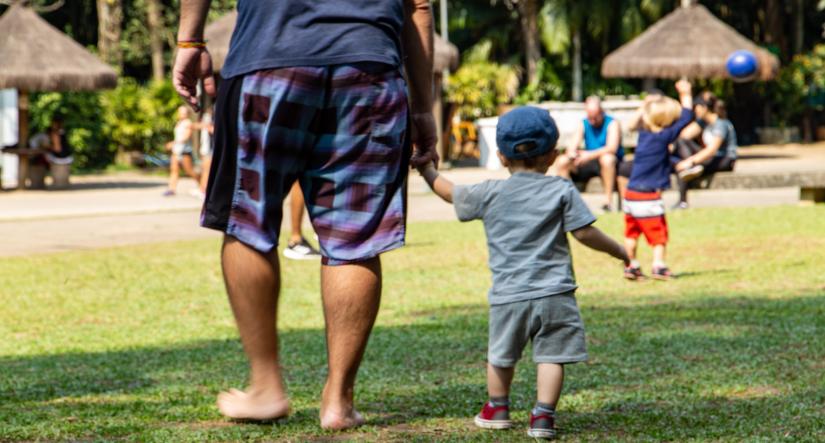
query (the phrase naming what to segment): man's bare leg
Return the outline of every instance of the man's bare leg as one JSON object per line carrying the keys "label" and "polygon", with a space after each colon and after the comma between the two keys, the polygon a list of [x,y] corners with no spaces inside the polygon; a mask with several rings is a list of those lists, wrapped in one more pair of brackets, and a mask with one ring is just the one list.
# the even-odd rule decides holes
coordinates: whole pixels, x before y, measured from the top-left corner
{"label": "man's bare leg", "polygon": [[321,278],[326,330],[329,371],[322,397],[320,416],[322,428],[339,430],[355,427],[364,423],[364,419],[354,408],[354,388],[357,372],[364,354],[369,336],[377,315],[380,303],[381,287],[381,265],[379,257],[367,261],[357,264],[338,266],[322,266]]}
{"label": "man's bare leg", "polygon": [[601,173],[601,177],[605,194],[605,202],[608,206],[613,207],[612,200],[616,178],[616,168],[617,160],[615,156],[611,154],[605,154],[598,158],[600,165]]}
{"label": "man's bare leg", "polygon": [[231,390],[218,395],[217,405],[222,414],[232,419],[271,420],[286,416],[290,409],[281,373],[278,356],[278,339],[276,326],[277,310],[280,282],[278,257],[275,251],[264,255],[231,237],[225,236],[222,252],[222,263],[225,282],[232,310],[236,320],[242,343],[250,364],[250,384],[246,391]]}

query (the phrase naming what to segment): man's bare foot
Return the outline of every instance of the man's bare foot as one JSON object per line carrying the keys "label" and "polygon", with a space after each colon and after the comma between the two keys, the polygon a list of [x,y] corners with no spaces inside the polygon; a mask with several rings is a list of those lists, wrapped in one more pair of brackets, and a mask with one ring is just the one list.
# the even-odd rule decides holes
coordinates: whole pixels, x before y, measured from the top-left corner
{"label": "man's bare foot", "polygon": [[360,413],[353,408],[347,416],[329,411],[321,411],[321,428],[328,430],[344,430],[362,426],[366,421]]}
{"label": "man's bare foot", "polygon": [[261,390],[251,389],[246,392],[235,389],[219,393],[217,400],[217,405],[222,415],[234,420],[255,421],[272,421],[286,417],[289,413],[289,403],[283,393]]}

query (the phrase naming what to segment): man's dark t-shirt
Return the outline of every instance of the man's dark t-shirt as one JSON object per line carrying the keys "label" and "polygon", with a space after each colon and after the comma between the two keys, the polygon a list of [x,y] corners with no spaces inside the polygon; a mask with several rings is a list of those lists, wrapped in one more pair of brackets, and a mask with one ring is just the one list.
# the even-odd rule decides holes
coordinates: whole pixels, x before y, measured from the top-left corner
{"label": "man's dark t-shirt", "polygon": [[377,62],[395,66],[401,66],[401,35],[404,18],[404,0],[238,0],[238,19],[222,74],[224,79],[260,70],[300,66],[321,66],[362,62]]}

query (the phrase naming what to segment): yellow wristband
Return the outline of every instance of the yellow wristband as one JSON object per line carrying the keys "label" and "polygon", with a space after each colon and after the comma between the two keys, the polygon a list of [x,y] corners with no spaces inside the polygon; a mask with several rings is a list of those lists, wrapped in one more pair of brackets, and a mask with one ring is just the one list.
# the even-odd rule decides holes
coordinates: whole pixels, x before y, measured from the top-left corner
{"label": "yellow wristband", "polygon": [[181,41],[177,42],[177,47],[186,49],[191,48],[205,48],[206,46],[206,41]]}

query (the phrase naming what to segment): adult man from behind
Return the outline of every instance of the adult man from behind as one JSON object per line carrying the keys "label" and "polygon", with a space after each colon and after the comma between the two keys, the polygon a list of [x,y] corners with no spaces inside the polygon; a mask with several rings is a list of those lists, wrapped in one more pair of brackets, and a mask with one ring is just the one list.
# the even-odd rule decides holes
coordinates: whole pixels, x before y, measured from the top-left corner
{"label": "adult man from behind", "polygon": [[[585,104],[586,117],[577,128],[571,144],[566,151],[566,155],[560,155],[555,164],[556,173],[560,176],[570,179],[578,183],[586,183],[592,178],[597,177],[601,178],[605,196],[605,202],[602,209],[610,211],[616,176],[617,166],[622,160],[624,153],[621,143],[621,129],[619,121],[608,115],[603,110],[600,98],[592,96],[586,99]],[[578,149],[584,141],[584,151]]]}
{"label": "adult man from behind", "polygon": [[[215,149],[201,224],[225,232],[221,262],[227,291],[250,367],[250,385],[246,391],[231,390],[218,395],[218,407],[225,416],[235,419],[270,420],[286,416],[290,409],[279,364],[276,319],[280,279],[277,244],[282,216],[282,203],[293,182],[299,180],[322,251],[321,287],[326,326],[328,373],[320,407],[320,426],[329,429],[347,429],[365,422],[354,406],[354,382],[379,306],[381,287],[380,254],[404,245],[405,205],[404,185],[410,162],[414,165],[438,161],[434,151],[436,132],[432,111],[432,17],[428,0],[239,0],[238,19],[222,74],[225,78],[218,92],[215,116]],[[203,78],[206,92],[214,94],[211,59],[203,44],[203,31],[210,0],[183,0],[173,81],[179,93],[190,104],[197,107],[196,82]],[[401,68],[403,53],[410,89],[409,96]],[[415,152],[410,160],[410,141]]]}

